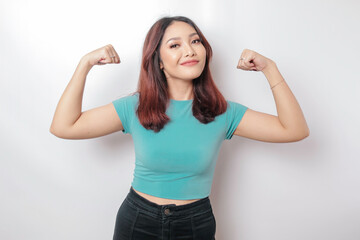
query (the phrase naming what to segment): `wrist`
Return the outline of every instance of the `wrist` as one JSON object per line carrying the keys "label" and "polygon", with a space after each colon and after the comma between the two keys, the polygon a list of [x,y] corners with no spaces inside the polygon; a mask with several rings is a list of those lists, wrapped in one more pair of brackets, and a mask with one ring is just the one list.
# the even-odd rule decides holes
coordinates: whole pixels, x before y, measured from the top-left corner
{"label": "wrist", "polygon": [[269,58],[268,63],[265,68],[264,67],[261,71],[266,75],[267,74],[274,69],[276,69],[276,67],[277,67],[275,62],[270,59]]}
{"label": "wrist", "polygon": [[86,55],[82,57],[79,64],[80,64],[90,69],[93,67],[93,66],[87,57],[87,55]]}

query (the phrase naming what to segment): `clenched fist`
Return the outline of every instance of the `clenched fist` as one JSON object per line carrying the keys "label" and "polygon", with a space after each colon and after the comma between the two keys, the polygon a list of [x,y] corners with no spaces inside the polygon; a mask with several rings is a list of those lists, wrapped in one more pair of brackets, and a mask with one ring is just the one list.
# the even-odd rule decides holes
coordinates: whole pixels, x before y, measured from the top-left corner
{"label": "clenched fist", "polygon": [[262,71],[269,65],[273,62],[272,60],[252,50],[248,49],[244,49],[241,55],[241,57],[236,68],[244,70]]}
{"label": "clenched fist", "polygon": [[114,63],[118,63],[117,64],[121,62],[119,57],[113,46],[110,44],[95,50],[85,55],[83,58],[86,59],[91,66],[98,65],[102,65]]}

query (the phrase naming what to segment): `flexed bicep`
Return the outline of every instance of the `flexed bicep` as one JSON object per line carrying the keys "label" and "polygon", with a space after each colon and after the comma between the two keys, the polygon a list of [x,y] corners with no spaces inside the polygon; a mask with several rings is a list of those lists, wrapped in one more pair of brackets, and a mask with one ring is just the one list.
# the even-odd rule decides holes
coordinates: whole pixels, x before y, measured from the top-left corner
{"label": "flexed bicep", "polygon": [[265,142],[293,142],[301,140],[303,138],[295,135],[291,132],[284,128],[277,116],[261,112],[256,111],[251,109],[247,109],[241,121],[235,130],[234,135],[241,136],[247,138]]}
{"label": "flexed bicep", "polygon": [[59,137],[66,139],[85,139],[94,138],[110,134],[111,133],[123,130],[124,129],[121,121],[114,107],[113,103],[109,103],[109,104],[82,112],[82,113],[78,119],[73,125],[73,126],[64,130],[59,130],[53,134]]}

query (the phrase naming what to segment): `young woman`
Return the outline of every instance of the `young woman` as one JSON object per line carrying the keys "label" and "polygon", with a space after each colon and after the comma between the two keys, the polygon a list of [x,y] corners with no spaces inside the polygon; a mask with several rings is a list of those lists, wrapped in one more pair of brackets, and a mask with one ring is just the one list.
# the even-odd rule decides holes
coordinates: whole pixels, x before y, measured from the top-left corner
{"label": "young woman", "polygon": [[94,65],[115,64],[120,63],[120,58],[111,44],[93,51],[82,57],[72,78],[65,90],[57,106],[50,130],[57,137],[68,139],[82,139],[99,137],[118,131],[131,134],[134,142],[136,159],[133,182],[129,192],[118,211],[115,226],[114,239],[207,239],[215,239],[216,224],[209,198],[216,161],[222,140],[229,140],[235,135],[266,142],[292,142],[302,140],[310,134],[300,106],[281,75],[274,61],[248,49],[242,52],[237,67],[243,70],[262,71],[269,82],[276,104],[278,116],[255,111],[239,103],[225,100],[213,81],[209,67],[212,54],[212,49],[204,36],[194,22],[183,16],[161,18],[151,27],[144,42],[141,68],[137,91],[130,95],[117,99],[106,105],[82,112],[82,97],[87,74]]}

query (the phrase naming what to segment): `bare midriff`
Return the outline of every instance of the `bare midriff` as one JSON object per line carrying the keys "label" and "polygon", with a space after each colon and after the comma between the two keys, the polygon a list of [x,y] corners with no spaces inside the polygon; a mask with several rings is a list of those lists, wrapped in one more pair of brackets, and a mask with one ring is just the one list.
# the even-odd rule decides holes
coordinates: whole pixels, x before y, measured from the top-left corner
{"label": "bare midriff", "polygon": [[138,191],[133,188],[132,189],[141,196],[150,201],[155,203],[159,205],[165,205],[169,204],[182,205],[187,204],[200,200],[200,199],[182,200],[171,199],[161,198],[146,194]]}

